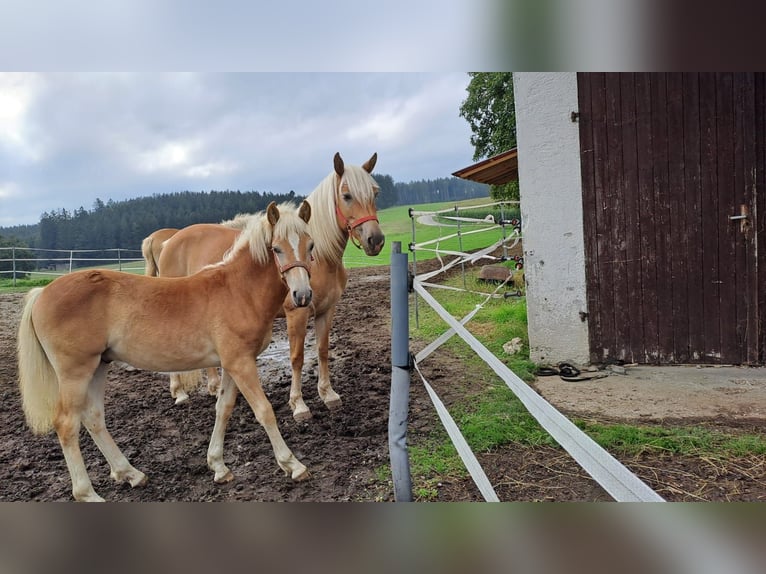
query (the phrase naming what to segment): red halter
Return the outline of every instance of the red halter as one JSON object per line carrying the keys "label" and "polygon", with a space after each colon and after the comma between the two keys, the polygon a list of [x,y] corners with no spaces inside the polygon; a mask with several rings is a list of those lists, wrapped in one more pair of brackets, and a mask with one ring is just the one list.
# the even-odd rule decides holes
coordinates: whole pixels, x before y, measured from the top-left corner
{"label": "red halter", "polygon": [[335,206],[335,211],[340,220],[341,224],[345,227],[351,241],[358,249],[361,249],[361,242],[355,239],[352,233],[353,230],[357,227],[368,221],[374,221],[380,223],[377,217],[373,215],[368,215],[357,219],[352,223],[344,216],[339,207],[336,199]]}
{"label": "red halter", "polygon": [[299,260],[294,261],[283,266],[280,263],[278,258],[277,253],[272,250],[272,251],[276,265],[279,271],[282,276],[289,270],[295,267],[301,267],[305,269],[310,279],[311,273],[310,266],[311,265]]}

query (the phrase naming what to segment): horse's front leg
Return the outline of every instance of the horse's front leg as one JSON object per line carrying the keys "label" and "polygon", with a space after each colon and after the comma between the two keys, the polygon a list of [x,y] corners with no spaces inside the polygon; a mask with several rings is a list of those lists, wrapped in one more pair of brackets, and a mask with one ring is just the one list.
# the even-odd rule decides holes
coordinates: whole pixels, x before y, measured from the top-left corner
{"label": "horse's front leg", "polygon": [[299,422],[310,419],[312,415],[302,396],[302,370],[304,363],[305,340],[310,312],[309,308],[292,308],[285,311],[290,353],[292,376],[289,400],[289,405],[293,413],[294,419]]}
{"label": "horse's front leg", "polygon": [[279,467],[295,481],[306,480],[309,476],[308,471],[304,465],[298,461],[286,444],[278,428],[274,411],[263,390],[260,382],[254,357],[238,353],[232,356],[232,361],[222,361],[223,369],[231,376],[253,411],[257,420],[264,428],[271,443]]}
{"label": "horse's front leg", "polygon": [[330,409],[336,409],[341,407],[342,403],[341,398],[333,389],[330,382],[329,359],[329,350],[330,330],[334,314],[334,305],[324,314],[315,316],[314,326],[315,324],[318,363],[318,382],[317,386],[319,395],[325,404]]}
{"label": "horse's front leg", "polygon": [[223,447],[226,428],[237,399],[239,392],[236,384],[224,369],[222,376],[216,406],[216,415],[214,427],[211,437],[207,455],[208,466],[214,473],[214,480],[218,483],[224,483],[233,479],[233,475],[224,462],[223,453]]}

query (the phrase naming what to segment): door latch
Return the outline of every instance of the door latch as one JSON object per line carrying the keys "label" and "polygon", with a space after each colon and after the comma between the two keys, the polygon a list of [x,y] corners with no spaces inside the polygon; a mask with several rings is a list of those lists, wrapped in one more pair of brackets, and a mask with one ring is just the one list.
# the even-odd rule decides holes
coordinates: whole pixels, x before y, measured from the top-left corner
{"label": "door latch", "polygon": [[740,232],[747,236],[750,228],[749,213],[749,207],[745,204],[740,204],[740,215],[730,215],[728,220],[740,220]]}

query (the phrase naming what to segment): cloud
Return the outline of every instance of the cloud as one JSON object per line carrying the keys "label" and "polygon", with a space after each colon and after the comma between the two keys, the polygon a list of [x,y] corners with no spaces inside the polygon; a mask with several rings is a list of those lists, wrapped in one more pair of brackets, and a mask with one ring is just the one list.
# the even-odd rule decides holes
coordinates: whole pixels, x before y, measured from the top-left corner
{"label": "cloud", "polygon": [[41,78],[34,74],[0,73],[0,145],[8,150],[9,155],[24,161],[38,161],[42,155],[42,151],[39,145],[35,143],[32,131],[27,122],[30,109],[42,86]]}
{"label": "cloud", "polygon": [[332,156],[339,151],[347,163],[360,164],[378,151],[379,157],[376,173],[390,174],[397,182],[450,176],[451,172],[472,162],[469,125],[457,114],[469,80],[466,74],[289,73],[55,74],[3,76],[7,104],[0,115],[0,177],[16,183],[16,197],[0,196],[0,212],[17,223],[35,223],[43,211],[93,206],[95,198],[121,200],[144,195],[190,190],[237,189],[308,194],[332,169]]}

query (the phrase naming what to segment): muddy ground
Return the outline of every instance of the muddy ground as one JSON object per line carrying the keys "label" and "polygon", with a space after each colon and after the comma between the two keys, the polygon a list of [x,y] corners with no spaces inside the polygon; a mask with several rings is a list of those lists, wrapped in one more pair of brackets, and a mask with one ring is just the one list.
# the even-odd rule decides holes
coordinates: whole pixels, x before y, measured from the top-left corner
{"label": "muddy ground", "polygon": [[[144,488],[112,483],[107,465],[84,430],[80,442],[96,491],[110,501],[393,501],[391,479],[379,470],[388,460],[387,426],[390,365],[388,270],[382,267],[352,270],[349,287],[339,304],[332,336],[331,381],[344,400],[342,410],[329,412],[317,397],[313,362],[305,369],[304,396],[315,417],[307,422],[294,422],[287,403],[290,379],[287,365],[278,361],[263,365],[263,384],[287,444],[312,473],[307,482],[293,483],[277,468],[268,439],[241,396],[226,434],[225,459],[236,480],[219,486],[206,466],[206,450],[214,419],[214,399],[200,392],[184,405],[176,406],[168,394],[166,375],[111,367],[106,400],[107,425],[119,446],[137,468],[147,473],[149,480]],[[0,433],[0,501],[71,501],[70,481],[56,435],[33,436],[25,426],[16,385],[15,335],[22,295],[0,295]],[[752,456],[719,460],[650,452],[620,460],[668,501],[724,500],[743,501],[766,500],[766,456]],[[512,445],[476,454],[502,501],[606,501],[611,499],[562,449]],[[603,421],[636,420],[643,424],[704,425],[735,433],[745,432],[766,435],[764,419],[727,415],[724,409],[712,416],[702,411],[671,420],[657,420],[599,408],[597,401],[588,401],[587,407],[563,400],[557,405],[566,413]],[[439,350],[423,367],[424,374],[448,404],[470,391],[471,378],[459,361]],[[412,444],[422,439],[439,424],[423,388],[413,378],[409,439]],[[431,487],[431,501],[478,501],[482,498],[469,478],[451,477]],[[285,322],[277,320],[272,355],[279,357]],[[555,385],[542,394],[556,405]],[[662,403],[661,390],[653,389],[655,402]]]}

